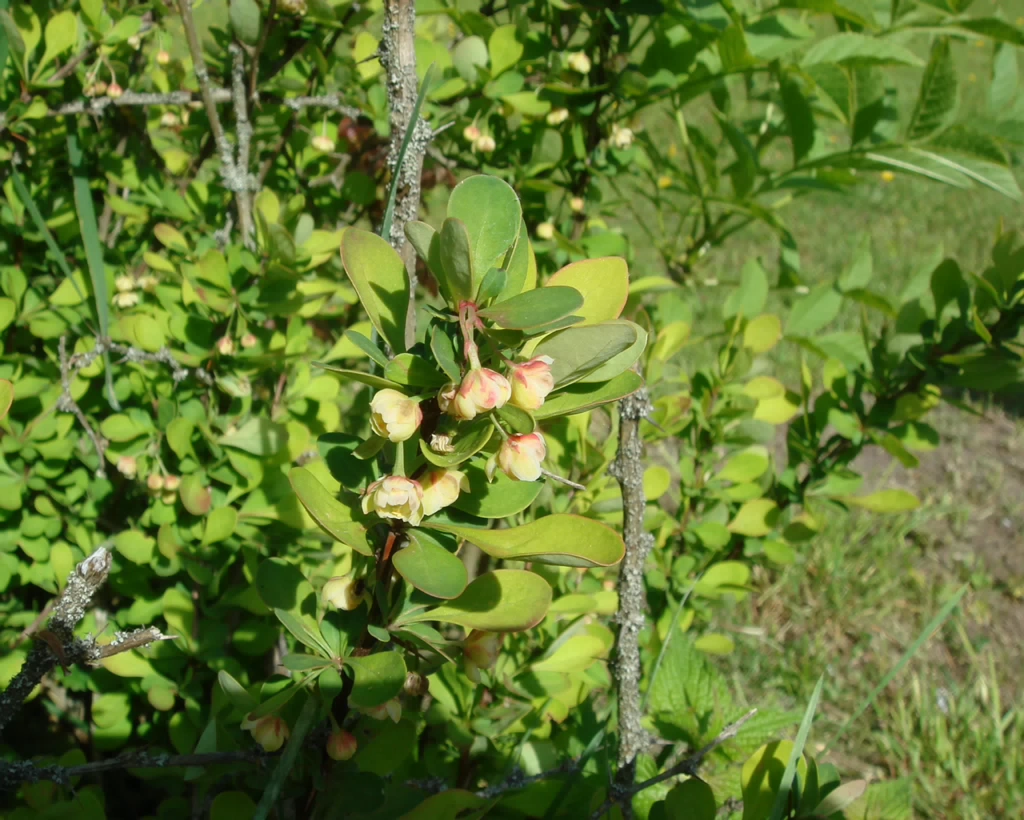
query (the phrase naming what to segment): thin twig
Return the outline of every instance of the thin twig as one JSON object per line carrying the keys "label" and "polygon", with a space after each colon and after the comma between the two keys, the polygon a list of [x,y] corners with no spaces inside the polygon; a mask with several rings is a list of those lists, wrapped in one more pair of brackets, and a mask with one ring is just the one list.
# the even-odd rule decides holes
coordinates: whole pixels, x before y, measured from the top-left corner
{"label": "thin twig", "polygon": [[269,6],[266,12],[266,18],[261,30],[259,39],[251,56],[251,65],[249,83],[249,96],[251,100],[256,98],[259,75],[259,63],[262,52],[275,22],[278,0],[270,0]]}
{"label": "thin twig", "polygon": [[[48,111],[48,116],[59,116],[86,113],[93,115],[100,115],[111,109],[125,107],[170,106],[184,106],[204,100],[201,94],[185,90],[162,93],[138,92],[127,90],[119,98],[101,97],[87,98],[64,104]],[[283,97],[276,95],[260,95],[259,100],[260,105],[284,107],[294,111],[301,111],[308,108],[326,108],[336,110],[348,116],[360,116],[359,110],[344,103],[341,93],[331,93],[311,96]],[[209,93],[216,104],[233,103],[233,89],[212,86]]]}
{"label": "thin twig", "polygon": [[100,647],[92,637],[77,639],[73,632],[90,606],[95,593],[106,581],[112,565],[112,554],[106,546],[100,546],[94,553],[78,564],[68,577],[64,590],[53,605],[52,613],[45,629],[34,633],[35,642],[20,670],[0,696],[0,733],[19,711],[26,698],[58,662],[65,667],[75,664],[92,663],[115,654],[169,638],[154,628],[138,630],[131,633],[119,633],[111,644]]}
{"label": "thin twig", "polygon": [[[641,666],[639,636],[645,621],[646,600],[644,582],[644,569],[647,556],[654,543],[653,536],[644,529],[646,501],[643,488],[644,463],[640,421],[653,410],[645,387],[619,402],[619,440],[616,458],[608,470],[619,482],[623,501],[623,535],[626,549],[619,576],[619,606],[614,671],[617,693],[618,715],[618,765],[613,786],[613,796],[628,791],[635,782],[636,757],[648,743],[648,734],[642,725],[643,710],[640,690]],[[622,806],[624,817],[633,816],[627,801]]]}
{"label": "thin twig", "polygon": [[121,354],[123,361],[136,363],[153,362],[165,364],[171,368],[172,378],[176,384],[193,375],[206,386],[212,384],[212,379],[207,372],[199,368],[192,370],[182,367],[166,347],[152,353],[114,342],[108,338],[98,337],[92,350],[81,354],[67,355],[66,337],[61,337],[58,346],[62,393],[57,402],[58,410],[74,414],[92,442],[98,456],[97,477],[106,477],[105,454],[108,442],[95,431],[71,393],[71,384],[76,372],[89,367],[98,357],[110,352]]}
{"label": "thin twig", "polygon": [[65,64],[47,80],[48,82],[54,83],[62,80],[74,71],[90,54],[94,47],[94,43],[89,43],[74,57]]}
{"label": "thin twig", "polygon": [[135,751],[104,760],[72,766],[48,765],[38,765],[31,761],[13,762],[0,762],[0,791],[16,788],[23,784],[44,781],[52,781],[69,788],[74,778],[125,769],[201,767],[242,762],[263,763],[269,756],[259,747],[244,750],[173,755]]}

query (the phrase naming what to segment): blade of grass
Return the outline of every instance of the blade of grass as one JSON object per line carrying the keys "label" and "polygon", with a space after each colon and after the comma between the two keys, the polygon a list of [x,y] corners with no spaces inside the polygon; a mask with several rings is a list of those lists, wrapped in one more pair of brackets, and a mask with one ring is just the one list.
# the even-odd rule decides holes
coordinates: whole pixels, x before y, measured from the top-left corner
{"label": "blade of grass", "polygon": [[266,820],[275,806],[282,788],[298,757],[308,733],[314,724],[318,711],[318,706],[314,697],[308,697],[283,752],[253,815],[253,820]]}
{"label": "blade of grass", "polygon": [[969,588],[969,584],[965,584],[954,594],[924,628],[898,661],[827,743],[824,751],[830,749],[853,723],[872,705],[878,696],[909,662],[921,647],[941,626],[948,618],[964,596]]}
{"label": "blade of grass", "polygon": [[[78,137],[77,131],[69,126],[67,136],[67,145],[73,177],[74,198],[94,296],[100,335],[104,338],[109,338],[109,298],[102,247],[100,243],[98,225],[88,178],[84,166],[84,155]],[[104,353],[105,374],[108,400],[115,412],[121,409],[114,392],[109,355]]]}
{"label": "blade of grass", "polygon": [[818,680],[806,709],[797,734],[790,757],[783,775],[773,808],[771,820],[782,820],[790,801],[790,797],[798,763],[803,753],[810,730],[820,699],[825,677],[823,673]]}
{"label": "blade of grass", "polygon": [[555,816],[558,809],[582,774],[584,769],[592,756],[601,748],[607,729],[607,723],[593,737],[579,759],[573,772],[564,781],[559,791],[545,813],[543,820],[552,820]]}
{"label": "blade of grass", "polygon": [[435,64],[432,63],[427,69],[402,142],[395,167],[386,209],[381,229],[381,237],[389,241],[398,189],[401,177],[401,173],[411,140],[418,124],[420,111],[423,103],[433,79]]}

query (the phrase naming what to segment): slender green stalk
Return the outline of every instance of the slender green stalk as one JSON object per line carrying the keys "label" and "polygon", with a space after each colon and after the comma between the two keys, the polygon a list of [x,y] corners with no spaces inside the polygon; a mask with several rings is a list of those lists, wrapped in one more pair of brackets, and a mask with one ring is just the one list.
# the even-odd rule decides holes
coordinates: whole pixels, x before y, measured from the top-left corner
{"label": "slender green stalk", "polygon": [[789,806],[793,783],[796,773],[798,762],[802,756],[821,695],[824,681],[824,673],[819,678],[806,709],[785,770],[776,797],[771,816],[771,820],[782,820],[786,813]]}
{"label": "slender green stalk", "polygon": [[282,788],[297,760],[307,735],[314,724],[318,711],[317,701],[312,696],[309,695],[270,780],[253,815],[253,820],[267,820],[276,804]]}

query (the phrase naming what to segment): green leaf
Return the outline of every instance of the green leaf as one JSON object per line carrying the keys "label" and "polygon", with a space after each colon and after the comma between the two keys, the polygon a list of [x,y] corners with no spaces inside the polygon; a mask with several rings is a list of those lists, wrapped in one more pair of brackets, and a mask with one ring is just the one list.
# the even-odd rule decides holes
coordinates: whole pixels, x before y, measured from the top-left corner
{"label": "green leaf", "polygon": [[834,320],[839,314],[842,304],[842,295],[831,285],[824,285],[816,288],[794,304],[786,323],[785,330],[786,335],[807,337],[812,336]]}
{"label": "green leaf", "polygon": [[769,466],[770,462],[767,450],[763,447],[756,446],[734,455],[730,458],[719,472],[717,478],[737,483],[753,481],[763,475]]}
{"label": "green leaf", "polygon": [[131,562],[140,565],[148,564],[152,560],[154,548],[156,543],[154,539],[137,530],[129,530],[119,533],[114,540],[114,546],[117,551]]}
{"label": "green leaf", "polygon": [[506,272],[499,268],[491,268],[484,276],[481,282],[477,295],[477,303],[480,304],[490,303],[496,300],[505,289],[507,278]]}
{"label": "green leaf", "polygon": [[307,697],[299,717],[291,731],[289,739],[251,820],[267,820],[276,805],[282,788],[297,760],[306,740],[306,736],[312,728],[316,720],[319,710],[318,704],[315,698]]}
{"label": "green leaf", "polygon": [[543,619],[551,602],[552,592],[550,585],[540,575],[524,570],[502,569],[485,573],[473,581],[458,598],[426,612],[418,612],[403,619],[401,623],[415,623],[425,621],[440,621],[456,624],[471,629],[499,632],[521,631],[533,627]]}
{"label": "green leaf", "polygon": [[768,534],[773,528],[778,514],[777,505],[773,501],[766,499],[756,499],[747,502],[741,506],[728,526],[729,531],[741,535],[753,537],[760,537]]}
{"label": "green leaf", "polygon": [[289,473],[288,478],[299,500],[317,524],[332,538],[364,555],[373,556],[373,550],[366,539],[366,528],[360,524],[351,520],[351,512],[325,488],[309,469],[302,467],[295,467]]}
{"label": "green leaf", "polygon": [[949,37],[944,37],[934,41],[928,63],[923,74],[916,104],[907,127],[906,139],[912,141],[925,139],[934,135],[948,127],[954,121],[958,105],[958,87],[956,70],[951,51]]}
{"label": "green leaf", "polygon": [[838,288],[846,295],[851,291],[863,290],[869,285],[873,275],[873,262],[871,250],[870,236],[865,234],[860,241],[857,251],[850,265],[840,277],[837,283]]}
{"label": "green leaf", "polygon": [[494,431],[494,427],[488,418],[482,418],[469,425],[464,425],[452,442],[452,453],[435,453],[422,438],[419,443],[421,452],[428,462],[438,467],[451,468],[456,466],[469,459],[486,446]]}
{"label": "green leaf", "polygon": [[447,532],[469,541],[494,558],[581,567],[609,566],[620,561],[624,553],[624,542],[615,530],[593,519],[567,514],[556,514],[546,516],[521,526],[498,530],[484,529],[469,526],[429,521],[424,522],[424,527]]}
{"label": "green leaf", "polygon": [[480,518],[496,519],[505,518],[516,514],[527,508],[541,492],[544,486],[542,482],[513,481],[500,471],[496,471],[494,483],[488,482],[485,471],[477,464],[465,465],[464,471],[470,486],[469,492],[461,492],[453,507]]}
{"label": "green leaf", "polygon": [[343,265],[372,324],[395,352],[405,351],[405,324],[409,301],[409,285],[407,272],[400,256],[387,242],[374,234],[355,228],[347,228],[344,233],[341,245],[341,254]]}
{"label": "green leaf", "polygon": [[258,701],[232,676],[227,671],[221,670],[218,674],[218,681],[222,689],[234,706],[237,711],[247,714],[253,710],[258,705]]}
{"label": "green leaf", "polygon": [[571,315],[583,304],[583,296],[573,287],[547,287],[540,289],[530,290],[478,312],[481,317],[496,324],[505,329],[528,329],[542,326]]}
{"label": "green leaf", "polygon": [[242,817],[252,817],[255,812],[256,806],[247,793],[240,791],[222,791],[212,800],[209,810],[209,820],[235,820]]}
{"label": "green leaf", "polygon": [[211,507],[212,499],[210,489],[204,486],[202,476],[197,473],[192,473],[182,478],[179,488],[179,496],[185,509],[193,515],[202,516],[208,513]]}
{"label": "green leaf", "polygon": [[152,428],[133,417],[119,413],[107,417],[100,425],[100,431],[106,439],[116,442],[128,442],[145,435],[150,435],[154,432]]}
{"label": "green leaf", "polygon": [[218,507],[210,512],[206,520],[202,541],[205,546],[224,540],[233,534],[238,520],[238,512],[232,507]]}
{"label": "green leaf", "polygon": [[1000,42],[1011,43],[1017,46],[1024,46],[1024,30],[996,17],[984,17],[971,19],[962,19],[955,22],[956,26]]}
{"label": "green leaf", "polygon": [[256,573],[255,586],[261,600],[271,610],[279,609],[297,615],[305,614],[310,615],[315,614],[316,598],[313,588],[299,569],[294,565],[282,559],[272,558],[260,563]]}
{"label": "green leaf", "polygon": [[[803,753],[820,698],[824,682],[824,673],[819,678],[809,700],[776,795],[770,820],[781,820],[787,812],[792,799],[793,782],[797,772],[798,763],[803,762]],[[805,778],[801,778],[801,783],[805,783]]]}
{"label": "green leaf", "polygon": [[361,708],[370,708],[384,704],[401,693],[407,674],[406,666],[400,651],[384,651],[360,657],[350,656],[345,659],[345,665],[353,671],[354,683],[349,699],[352,705]]}
{"label": "green leaf", "polygon": [[790,134],[793,153],[793,162],[795,166],[809,154],[813,147],[816,128],[812,108],[800,85],[793,76],[786,74],[782,80],[780,89],[783,109]]}
{"label": "green leaf", "polygon": [[899,489],[888,489],[862,496],[839,496],[840,500],[847,504],[863,508],[873,512],[884,513],[894,513],[910,511],[921,505],[916,496],[908,491]]}
{"label": "green leaf", "polygon": [[[776,741],[760,747],[743,765],[741,776],[741,782],[743,805],[743,820],[765,820],[772,812],[775,800],[795,745],[789,741]],[[808,765],[800,754],[797,770],[801,783],[805,783]]]}
{"label": "green leaf", "polygon": [[665,820],[714,820],[717,816],[717,805],[712,787],[699,778],[691,777],[671,790],[665,798]]}
{"label": "green leaf", "polygon": [[725,717],[733,708],[726,681],[704,654],[697,651],[688,637],[680,635],[672,639],[663,655],[647,695],[649,712],[659,729],[669,731],[661,737],[677,739],[689,738],[693,744],[700,744],[709,734],[712,739],[724,725]]}
{"label": "green leaf", "polygon": [[[447,207],[447,216],[461,221],[467,230],[471,249],[472,269],[477,277],[481,277],[492,267],[504,268],[504,258],[517,239],[522,221],[522,211],[518,197],[509,185],[497,177],[481,175],[466,178],[453,189]],[[473,280],[471,294],[475,294],[480,282]],[[498,73],[495,67],[492,52],[492,72]]]}
{"label": "green leaf", "polygon": [[410,584],[426,594],[436,598],[453,599],[462,593],[468,582],[467,570],[461,559],[441,545],[433,535],[424,531],[413,529],[408,531],[410,544],[394,554],[393,561],[394,568]]}
{"label": "green leaf", "polygon": [[727,655],[732,653],[735,648],[735,643],[731,637],[720,633],[707,633],[698,638],[694,642],[694,648],[702,653],[713,655]]}
{"label": "green leaf", "polygon": [[229,16],[233,33],[240,42],[253,47],[258,43],[262,26],[260,5],[254,0],[230,0],[229,11]]}
{"label": "green leaf", "polygon": [[910,820],[914,818],[912,780],[908,777],[872,783],[861,797],[845,809],[844,816],[847,820]]}
{"label": "green leaf", "polygon": [[42,59],[38,65],[35,73],[37,77],[41,74],[42,69],[58,56],[74,47],[78,40],[78,23],[77,16],[71,11],[63,11],[56,14],[49,19],[45,28],[45,50]]}
{"label": "green leaf", "polygon": [[606,382],[598,384],[580,383],[574,384],[549,396],[541,407],[534,412],[535,419],[539,420],[580,413],[620,399],[633,393],[643,385],[643,379],[635,372],[627,371]]}
{"label": "green leaf", "polygon": [[488,50],[490,54],[491,72],[492,77],[496,77],[516,64],[524,52],[524,47],[517,39],[517,28],[513,23],[496,28],[489,37]]}
{"label": "green leaf", "polygon": [[319,362],[313,362],[313,366],[317,367],[330,372],[338,374],[344,378],[359,382],[377,388],[389,388],[403,392],[403,385],[399,383],[383,377],[365,372],[342,368]]}
{"label": "green leaf", "polygon": [[556,386],[564,386],[580,380],[614,357],[635,345],[639,337],[638,326],[628,322],[617,321],[584,326],[571,327],[553,333],[543,338],[531,354],[535,356],[548,355],[554,360],[551,368]]}
{"label": "green leaf", "polygon": [[352,330],[346,330],[343,335],[347,339],[356,347],[364,353],[375,363],[383,369],[387,366],[389,361],[387,357],[381,349],[369,339],[360,333]]}
{"label": "green leaf", "polygon": [[393,358],[384,369],[384,376],[389,380],[402,385],[420,388],[437,388],[443,385],[446,380],[445,374],[439,371],[431,361],[409,353],[403,353]]}
{"label": "green leaf", "polygon": [[0,422],[4,419],[9,411],[14,399],[14,385],[8,380],[4,379],[0,379]]}
{"label": "green leaf", "polygon": [[461,379],[461,370],[454,344],[450,336],[439,326],[434,326],[430,342],[431,350],[437,363],[451,382],[458,383]]}
{"label": "green leaf", "polygon": [[276,454],[284,447],[287,440],[287,430],[285,426],[275,423],[264,417],[252,417],[236,430],[226,433],[217,441],[220,445],[239,449],[257,456],[270,456]]}
{"label": "green leaf", "polygon": [[280,623],[302,644],[325,658],[330,658],[333,654],[322,636],[314,618],[308,614],[297,615],[284,609],[277,608],[273,610]]}
{"label": "green leaf", "polygon": [[761,354],[767,352],[775,347],[782,335],[782,326],[780,318],[773,314],[761,314],[748,322],[744,330],[743,346],[755,354]]}
{"label": "green leaf", "polygon": [[816,816],[826,818],[843,811],[851,805],[863,795],[867,788],[867,780],[859,779],[844,783],[833,790],[824,798],[811,813]]}
{"label": "green leaf", "polygon": [[751,259],[744,265],[739,286],[730,293],[723,306],[722,313],[723,318],[728,319],[739,314],[748,317],[753,317],[762,311],[766,303],[769,287],[768,278],[759,260]]}
{"label": "green leaf", "polygon": [[454,303],[473,298],[475,271],[468,230],[466,226],[461,220],[449,217],[443,222],[440,235],[439,256],[444,275],[442,282],[443,288]]}
{"label": "green leaf", "polygon": [[470,809],[477,809],[486,805],[486,800],[469,791],[452,788],[431,796],[403,815],[399,820],[447,820],[458,817],[479,817],[479,814],[468,815],[464,813]]}
{"label": "green leaf", "polygon": [[894,42],[878,37],[849,32],[844,32],[827,37],[814,44],[803,57],[802,65],[806,67],[824,63],[835,63],[851,65],[901,65],[919,66],[923,63],[912,51]]}
{"label": "green leaf", "polygon": [[488,50],[486,42],[480,36],[472,35],[462,39],[456,46],[452,54],[453,65],[460,76],[470,85],[476,84],[479,73],[478,68],[486,68],[488,64]]}
{"label": "green leaf", "polygon": [[583,296],[582,306],[572,312],[584,318],[584,324],[592,324],[617,319],[625,306],[629,293],[629,276],[626,261],[618,256],[578,261],[565,266],[550,277],[545,284],[545,289],[558,286],[572,287]]}
{"label": "green leaf", "polygon": [[521,217],[518,235],[506,269],[506,284],[499,298],[504,299],[510,298],[536,286],[536,262],[530,242],[528,230],[525,220]]}

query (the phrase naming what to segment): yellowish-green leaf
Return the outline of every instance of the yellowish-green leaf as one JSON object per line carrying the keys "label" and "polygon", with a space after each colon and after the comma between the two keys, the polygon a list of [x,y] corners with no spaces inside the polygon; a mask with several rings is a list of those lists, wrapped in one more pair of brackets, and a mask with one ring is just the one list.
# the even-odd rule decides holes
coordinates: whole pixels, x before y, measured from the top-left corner
{"label": "yellowish-green leaf", "polygon": [[754,420],[763,421],[775,425],[785,424],[800,412],[799,397],[794,394],[785,395],[762,399],[758,403],[753,414]]}
{"label": "yellowish-green leaf", "polygon": [[409,300],[409,286],[408,275],[401,257],[385,240],[374,234],[360,229],[351,228],[345,231],[341,244],[341,255],[344,267],[371,322],[396,353],[405,351],[405,323]]}
{"label": "yellowish-green leaf", "polygon": [[900,489],[888,489],[862,496],[842,496],[840,500],[848,504],[866,509],[873,512],[884,513],[894,513],[910,511],[920,506],[920,502],[915,495],[906,490]]}
{"label": "yellowish-green leaf", "polygon": [[773,314],[762,314],[749,321],[744,331],[743,345],[752,352],[756,354],[764,353],[772,349],[782,336],[782,326],[780,318]]}
{"label": "yellowish-green leaf", "polygon": [[606,257],[575,262],[564,267],[548,279],[545,286],[567,286],[576,289],[583,297],[583,305],[572,312],[584,318],[583,324],[592,324],[617,319],[622,312],[629,294],[629,282],[628,269],[625,260],[619,257]]}
{"label": "yellowish-green leaf", "polygon": [[766,535],[772,530],[778,513],[776,503],[767,499],[755,499],[742,505],[733,519],[728,526],[729,531],[741,535],[752,537],[758,537]]}
{"label": "yellowish-green leaf", "polygon": [[371,556],[373,551],[366,539],[366,528],[353,521],[350,511],[328,491],[309,469],[302,467],[295,467],[289,473],[289,480],[299,499],[310,515],[323,530],[337,540],[364,555]]}
{"label": "yellowish-green leaf", "polygon": [[735,648],[735,644],[732,638],[726,635],[719,633],[708,633],[696,639],[694,643],[694,648],[707,654],[720,655],[729,655]]}

